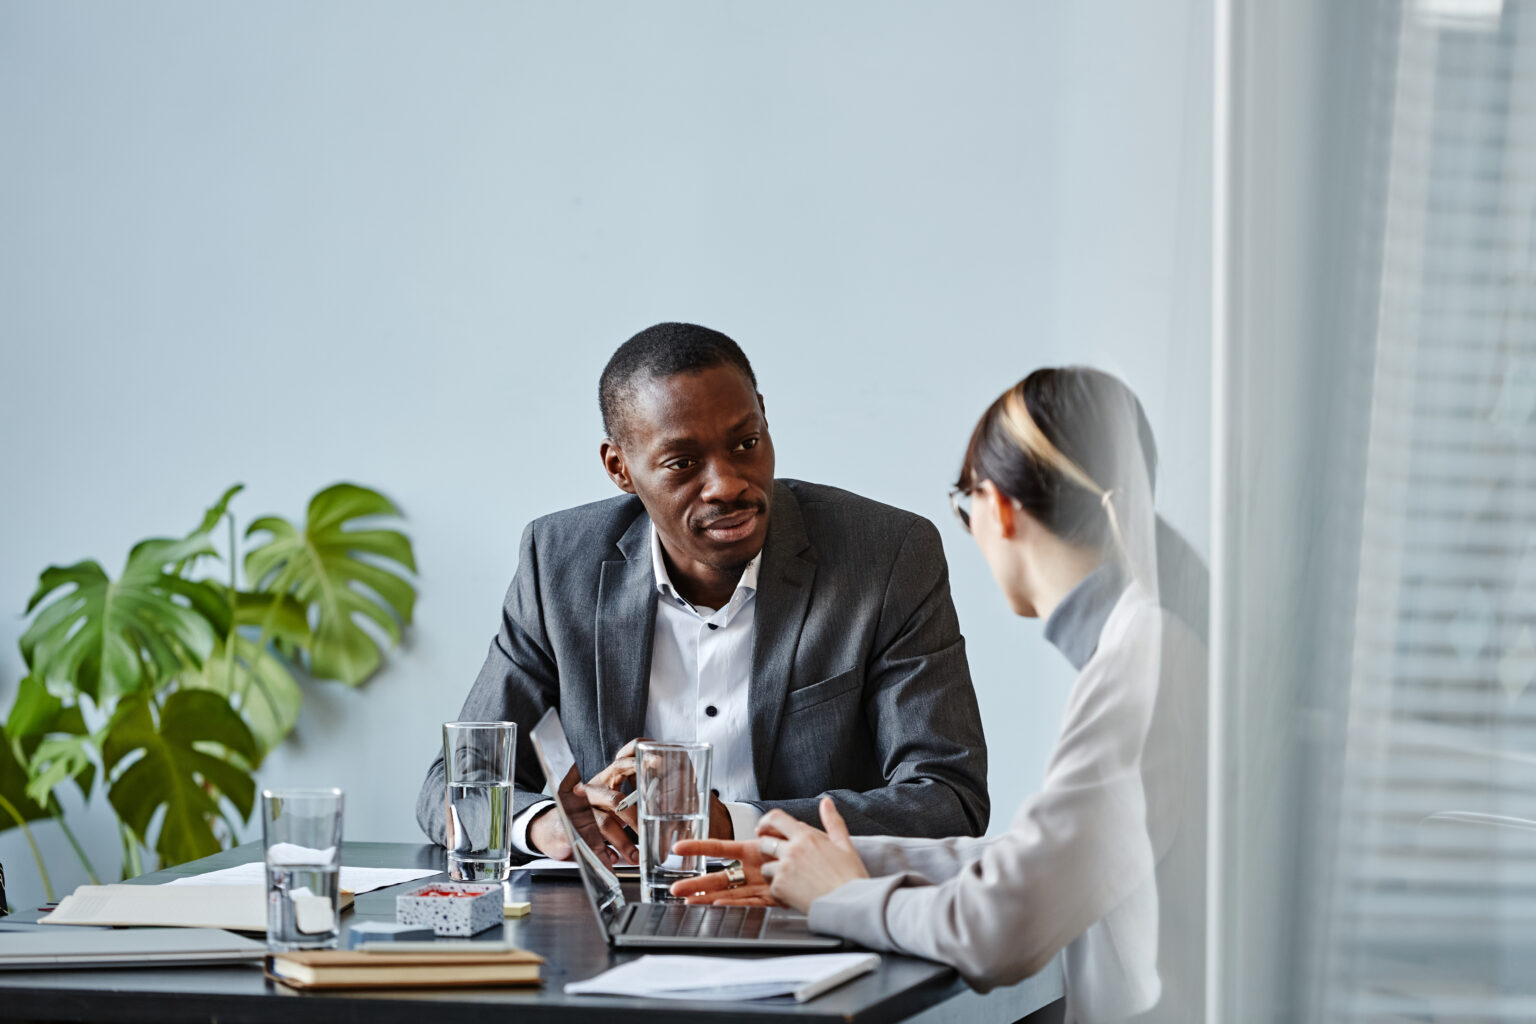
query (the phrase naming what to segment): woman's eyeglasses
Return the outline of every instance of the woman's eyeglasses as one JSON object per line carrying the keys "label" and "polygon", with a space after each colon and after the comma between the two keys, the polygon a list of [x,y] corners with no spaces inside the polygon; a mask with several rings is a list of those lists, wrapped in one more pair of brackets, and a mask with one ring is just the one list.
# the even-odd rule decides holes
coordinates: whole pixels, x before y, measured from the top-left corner
{"label": "woman's eyeglasses", "polygon": [[969,533],[971,528],[971,510],[972,496],[970,490],[958,486],[950,488],[949,498],[953,511],[964,529]]}

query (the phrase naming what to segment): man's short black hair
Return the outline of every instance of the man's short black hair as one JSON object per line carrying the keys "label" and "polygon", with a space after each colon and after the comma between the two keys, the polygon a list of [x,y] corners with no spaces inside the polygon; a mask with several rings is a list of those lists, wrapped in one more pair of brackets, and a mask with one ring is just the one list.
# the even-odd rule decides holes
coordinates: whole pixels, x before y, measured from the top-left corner
{"label": "man's short black hair", "polygon": [[690,323],[667,322],[655,325],[637,333],[620,346],[610,359],[600,377],[599,402],[604,429],[608,437],[622,444],[626,411],[634,403],[639,383],[704,370],[723,365],[733,365],[743,373],[756,391],[757,382],[749,361],[735,341],[720,332]]}

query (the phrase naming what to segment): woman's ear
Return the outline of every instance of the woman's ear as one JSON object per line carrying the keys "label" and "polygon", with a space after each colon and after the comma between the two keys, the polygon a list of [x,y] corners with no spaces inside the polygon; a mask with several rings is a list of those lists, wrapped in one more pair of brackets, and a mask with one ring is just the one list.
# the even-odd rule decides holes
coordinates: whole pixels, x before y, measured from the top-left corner
{"label": "woman's ear", "polygon": [[1017,518],[1021,512],[1010,498],[988,481],[983,483],[978,498],[987,502],[998,524],[1000,534],[1004,539],[1011,540],[1016,536],[1019,525]]}

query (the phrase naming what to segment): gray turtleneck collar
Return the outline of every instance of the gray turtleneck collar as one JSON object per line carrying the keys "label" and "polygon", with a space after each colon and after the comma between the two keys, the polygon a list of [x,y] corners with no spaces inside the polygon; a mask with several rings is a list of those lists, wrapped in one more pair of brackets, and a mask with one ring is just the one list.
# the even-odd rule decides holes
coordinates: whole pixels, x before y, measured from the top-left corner
{"label": "gray turtleneck collar", "polygon": [[1058,648],[1076,670],[1080,671],[1096,651],[1103,628],[1126,585],[1125,573],[1119,561],[1110,561],[1095,569],[1074,587],[1049,616],[1044,627],[1045,638]]}

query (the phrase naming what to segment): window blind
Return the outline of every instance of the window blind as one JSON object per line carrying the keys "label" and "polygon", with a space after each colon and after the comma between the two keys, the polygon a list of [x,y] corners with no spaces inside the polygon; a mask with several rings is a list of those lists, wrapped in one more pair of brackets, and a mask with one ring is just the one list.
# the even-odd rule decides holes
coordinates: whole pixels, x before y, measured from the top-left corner
{"label": "window blind", "polygon": [[1301,883],[1308,889],[1307,1017],[1331,1021],[1536,1020],[1536,237],[1536,5],[1492,0],[1423,0],[1394,10],[1373,53],[1371,123],[1361,126],[1383,167],[1381,217],[1361,229],[1379,232],[1379,264],[1368,282],[1337,282],[1337,292],[1372,295],[1374,330],[1366,372],[1348,394],[1367,408],[1357,564],[1339,568],[1354,575],[1345,685],[1333,705],[1316,708],[1332,756],[1309,793],[1324,821]]}

